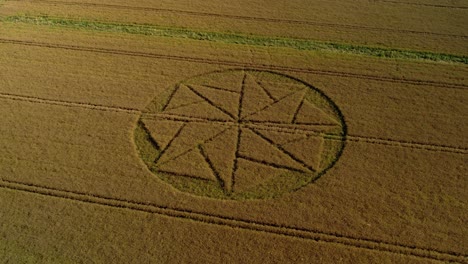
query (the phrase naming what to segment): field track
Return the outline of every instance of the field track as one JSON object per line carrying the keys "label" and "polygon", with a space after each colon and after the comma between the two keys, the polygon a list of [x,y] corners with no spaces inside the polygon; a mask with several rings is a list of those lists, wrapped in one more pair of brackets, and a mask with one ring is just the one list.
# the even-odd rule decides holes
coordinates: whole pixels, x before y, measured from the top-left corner
{"label": "field track", "polygon": [[0,187],[14,190],[52,197],[72,200],[119,208],[124,208],[154,214],[158,214],[171,217],[193,220],[211,224],[251,230],[258,232],[263,232],[328,243],[345,245],[345,246],[406,255],[421,258],[445,261],[458,261],[463,262],[468,256],[468,255],[460,255],[454,252],[443,252],[435,249],[419,248],[412,246],[397,244],[393,244],[382,241],[351,237],[347,237],[339,234],[324,233],[316,230],[310,230],[293,227],[274,225],[239,219],[228,218],[218,215],[209,215],[201,213],[151,204],[140,203],[133,201],[115,199],[82,193],[71,192],[64,190],[52,189],[45,187],[14,182],[6,180],[1,180]]}
{"label": "field track", "polygon": [[[340,4],[321,1],[315,5],[306,5],[297,3],[295,15],[287,13],[278,17],[272,17],[256,2],[241,2],[238,7],[223,12],[195,7],[187,8],[190,4],[178,3],[165,3],[139,2],[107,1],[103,2],[87,1],[29,1],[15,0],[6,2],[4,9],[9,10],[6,15],[22,12],[34,15],[47,14],[57,17],[68,17],[89,18],[94,21],[107,21],[115,23],[126,23],[155,24],[179,28],[198,28],[202,30],[206,30],[242,32],[261,35],[272,35],[307,39],[310,38],[325,41],[335,40],[340,42],[359,43],[358,35],[366,35],[369,44],[405,48],[415,48],[427,50],[436,50],[448,53],[466,54],[467,50],[463,43],[468,36],[461,30],[454,30],[447,21],[437,19],[443,13],[449,13],[454,23],[463,22],[463,9],[456,9],[456,15],[449,11],[454,9],[427,6],[419,7],[425,9],[415,14],[412,9],[400,4],[389,3],[382,1],[374,1],[372,5],[353,1]],[[408,19],[400,25],[387,24],[379,19],[363,21],[354,16],[346,16],[346,8],[356,8],[355,4],[371,13],[380,8],[389,9],[389,13],[400,14],[400,18]],[[429,31],[420,26],[419,20],[433,21],[434,30]],[[331,14],[327,16],[315,13],[323,7]],[[258,15],[242,14],[250,11],[257,11]],[[317,18],[311,19],[307,12],[316,14]],[[223,6],[224,4],[213,0],[214,4]],[[301,19],[293,18],[301,16]],[[380,32],[386,32],[385,36]]]}
{"label": "field track", "polygon": [[468,7],[464,6],[445,5],[435,4],[418,3],[414,2],[393,1],[382,0],[379,1],[382,2],[396,4],[408,5],[421,6],[425,6],[441,8],[446,8],[463,9],[468,9]]}
{"label": "field track", "polygon": [[[310,25],[327,27],[339,29],[357,29],[384,32],[388,32],[408,34],[416,34],[427,35],[444,36],[468,39],[467,35],[448,34],[431,32],[408,30],[387,28],[383,28],[353,25],[341,24],[323,23],[310,21],[300,20],[281,19],[233,15],[199,12],[172,9],[168,9],[149,7],[142,7],[119,5],[96,3],[69,2],[42,0],[38,1],[37,0],[33,2],[51,4],[55,4],[75,6],[104,7],[104,8],[117,9],[132,10],[141,11],[162,12],[191,15],[204,17],[225,18],[238,20],[255,21],[268,22],[283,23],[299,25]],[[11,1],[24,1],[22,0],[8,0]]]}
{"label": "field track", "polygon": [[[367,137],[348,135],[348,140],[356,142],[364,142],[370,144],[375,144],[393,146],[398,146],[408,148],[420,149],[432,151],[436,151],[453,153],[464,154],[468,154],[468,148],[447,146],[434,144],[429,144],[414,142],[410,142],[395,140],[381,138]],[[0,98],[10,100],[14,100],[35,103],[50,105],[58,105],[68,107],[78,107],[102,111],[121,112],[131,114],[141,114],[141,110],[137,109],[126,108],[109,106],[75,102],[60,101],[43,99],[34,97],[20,96],[4,93],[0,93]]]}
{"label": "field track", "polygon": [[260,0],[226,4],[219,0],[183,1],[6,0],[0,3],[0,162],[0,262],[78,262],[219,263],[228,260],[239,263],[468,263],[466,212],[466,163],[468,155],[467,125],[467,29],[462,26],[468,8],[461,1],[409,0],[316,1],[315,6],[296,0],[283,5],[273,0],[269,8]]}
{"label": "field track", "polygon": [[0,43],[9,43],[21,45],[71,50],[122,55],[159,59],[163,59],[184,61],[227,66],[242,67],[250,67],[259,69],[278,70],[293,72],[308,73],[314,74],[335,76],[387,82],[401,83],[439,87],[444,88],[463,89],[467,89],[468,85],[461,84],[430,81],[410,79],[392,78],[382,76],[378,76],[341,72],[327,71],[323,71],[311,69],[295,68],[271,65],[267,65],[243,63],[232,61],[223,61],[192,57],[170,56],[162,54],[150,53],[100,48],[56,44],[5,39],[0,39]]}

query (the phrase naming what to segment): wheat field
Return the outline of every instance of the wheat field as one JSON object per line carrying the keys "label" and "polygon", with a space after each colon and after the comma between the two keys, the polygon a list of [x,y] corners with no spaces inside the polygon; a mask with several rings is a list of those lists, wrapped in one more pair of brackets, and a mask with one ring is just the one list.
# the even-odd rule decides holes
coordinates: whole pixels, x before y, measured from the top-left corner
{"label": "wheat field", "polygon": [[468,5],[463,1],[408,0],[274,1],[229,1],[17,0],[0,0],[0,263],[468,263],[467,185],[468,131],[468,44]]}

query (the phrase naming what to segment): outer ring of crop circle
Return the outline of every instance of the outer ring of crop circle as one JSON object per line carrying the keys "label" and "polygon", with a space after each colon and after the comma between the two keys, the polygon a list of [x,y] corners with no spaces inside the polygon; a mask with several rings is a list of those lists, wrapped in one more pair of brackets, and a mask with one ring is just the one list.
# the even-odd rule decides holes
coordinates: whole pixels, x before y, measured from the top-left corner
{"label": "outer ring of crop circle", "polygon": [[[318,180],[324,175],[336,164],[342,155],[346,146],[347,128],[344,116],[339,108],[331,98],[322,91],[310,84],[298,78],[279,72],[269,70],[250,68],[231,68],[229,69],[219,70],[198,74],[177,82],[177,83],[171,86],[171,88],[175,85],[205,76],[215,74],[219,74],[239,71],[254,72],[266,73],[279,76],[293,81],[299,83],[312,90],[325,100],[338,119],[341,127],[341,133],[339,136],[340,145],[339,150],[335,153],[334,158],[328,165],[328,166],[322,169],[319,173],[303,184],[295,188],[290,189],[273,196],[265,197],[258,197],[243,199],[236,199],[228,197],[220,198],[197,194],[182,190],[174,186],[173,187],[179,191],[199,197],[202,197],[220,200],[254,200],[274,198],[284,195],[287,193],[292,193]],[[158,176],[157,173],[151,170],[146,162],[144,163],[154,176]],[[171,186],[172,184],[161,179]],[[141,115],[138,120],[140,123]],[[142,156],[139,154],[140,160]],[[136,138],[134,134],[134,139]],[[171,89],[166,90],[170,91]]]}

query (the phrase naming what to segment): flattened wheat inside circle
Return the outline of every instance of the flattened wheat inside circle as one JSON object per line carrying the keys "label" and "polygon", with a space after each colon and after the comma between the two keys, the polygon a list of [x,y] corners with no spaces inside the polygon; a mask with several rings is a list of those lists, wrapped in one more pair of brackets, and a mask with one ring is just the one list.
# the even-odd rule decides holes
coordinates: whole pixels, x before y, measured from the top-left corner
{"label": "flattened wheat inside circle", "polygon": [[224,199],[246,199],[275,197],[283,193],[293,191],[313,181],[324,174],[337,160],[344,146],[345,126],[341,113],[333,102],[321,92],[308,84],[286,75],[266,71],[246,70],[230,70],[202,75],[178,83],[163,96],[159,96],[152,101],[141,116],[135,132],[135,141],[142,159],[153,173],[179,190],[198,195]]}

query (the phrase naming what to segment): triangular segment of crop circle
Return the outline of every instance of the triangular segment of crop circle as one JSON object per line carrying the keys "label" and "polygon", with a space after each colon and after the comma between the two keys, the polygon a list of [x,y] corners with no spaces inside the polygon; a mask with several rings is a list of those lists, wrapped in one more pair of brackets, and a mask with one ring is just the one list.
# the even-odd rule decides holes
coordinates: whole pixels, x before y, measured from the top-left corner
{"label": "triangular segment of crop circle", "polygon": [[170,120],[146,119],[142,120],[142,121],[146,129],[149,131],[150,135],[157,144],[160,149],[165,149],[171,140],[173,139],[184,123]]}
{"label": "triangular segment of crop circle", "polygon": [[208,102],[205,101],[198,103],[184,106],[174,109],[162,112],[166,114],[171,114],[177,116],[191,118],[196,118],[208,120],[213,120],[226,121],[233,120],[233,118],[227,114],[217,108],[213,105]]}
{"label": "triangular segment of crop circle", "polygon": [[162,153],[160,158],[158,159],[158,163],[163,163],[168,161],[184,153],[196,148],[199,144],[203,144],[215,138],[228,128],[226,126],[207,123],[187,123],[182,129],[178,135],[172,140],[166,150]]}
{"label": "triangular segment of crop circle", "polygon": [[304,89],[305,87],[302,85],[295,85],[282,82],[278,81],[278,82],[259,80],[257,80],[257,82],[260,86],[264,88],[268,94],[277,101],[291,94]]}
{"label": "triangular segment of crop circle", "polygon": [[305,164],[311,169],[317,171],[319,168],[321,160],[321,156],[323,149],[323,145],[324,141],[323,137],[317,136],[310,136],[304,139],[291,142],[282,146],[285,150],[292,154],[296,158],[301,161]]}
{"label": "triangular segment of crop circle", "polygon": [[308,137],[304,134],[300,133],[293,134],[295,133],[287,133],[271,130],[255,129],[256,132],[261,134],[276,144],[281,146],[290,142],[295,141]]}
{"label": "triangular segment of crop circle", "polygon": [[265,109],[246,118],[246,120],[253,121],[273,122],[286,123],[292,123],[296,112],[303,99],[305,94],[305,89],[292,94],[276,102]]}
{"label": "triangular segment of crop circle", "polygon": [[179,108],[185,106],[191,105],[198,102],[204,102],[203,98],[201,98],[187,87],[188,86],[183,85],[179,85],[174,92],[167,103],[163,110],[171,110]]}
{"label": "triangular segment of crop circle", "polygon": [[252,114],[266,108],[274,102],[274,101],[255,80],[253,77],[247,74],[244,81],[242,103],[241,101],[242,114],[241,118]]}
{"label": "triangular segment of crop circle", "polygon": [[333,125],[337,125],[337,122],[330,117],[331,116],[327,114],[320,109],[316,107],[306,100],[305,99],[301,106],[296,117],[295,122],[299,124],[308,124],[315,125],[313,124]]}
{"label": "triangular segment of crop circle", "polygon": [[238,113],[239,104],[239,100],[240,94],[212,88],[210,87],[199,85],[191,85],[189,86],[199,93],[208,100],[214,105],[226,112],[232,117],[237,117]]}
{"label": "triangular segment of crop circle", "polygon": [[202,147],[204,151],[211,163],[220,182],[220,185],[227,191],[231,190],[232,186],[232,176],[234,164],[236,149],[237,145],[238,129],[232,128],[227,130],[217,137],[210,141],[204,144]]}
{"label": "triangular segment of crop circle", "polygon": [[198,149],[194,149],[165,163],[158,166],[158,171],[172,174],[178,176],[195,178],[213,181],[217,180],[210,167],[203,156]]}
{"label": "triangular segment of crop circle", "polygon": [[304,172],[308,170],[301,164],[296,161],[289,155],[280,149],[273,143],[268,141],[249,129],[243,129],[241,134],[240,143],[240,147],[239,151],[240,157],[268,165],[272,167],[291,169],[292,170]]}

